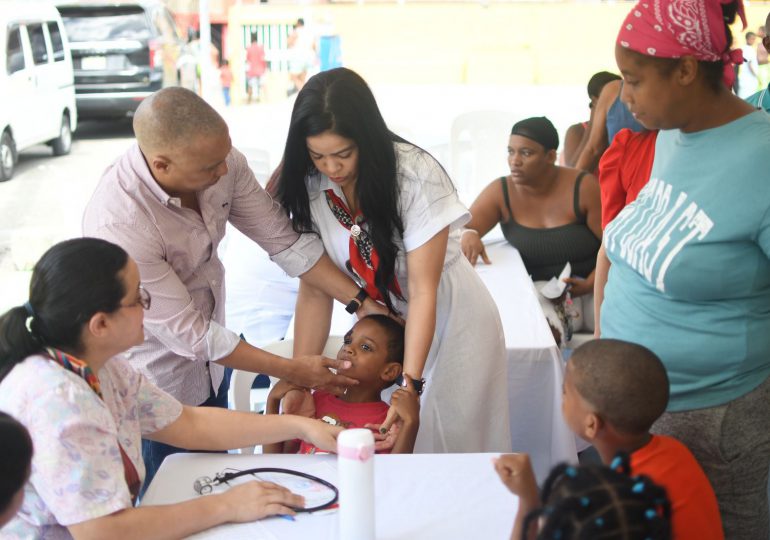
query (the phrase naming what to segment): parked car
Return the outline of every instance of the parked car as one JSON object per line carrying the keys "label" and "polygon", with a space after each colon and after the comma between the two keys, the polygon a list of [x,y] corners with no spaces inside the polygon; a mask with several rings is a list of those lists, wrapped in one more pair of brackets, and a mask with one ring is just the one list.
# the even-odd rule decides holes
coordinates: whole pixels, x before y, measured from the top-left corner
{"label": "parked car", "polygon": [[142,100],[160,88],[179,84],[177,61],[184,44],[171,14],[160,1],[115,1],[101,0],[85,1],[59,0],[57,6],[64,22],[71,46],[75,73],[75,88],[78,111],[81,119],[131,116]]}
{"label": "parked car", "polygon": [[67,41],[59,14],[52,3],[0,1],[0,42],[5,47],[0,56],[0,125],[0,181],[9,180],[13,175],[19,151],[36,144],[47,143],[56,156],[68,154],[71,148],[72,134],[78,124],[73,83],[73,66]]}

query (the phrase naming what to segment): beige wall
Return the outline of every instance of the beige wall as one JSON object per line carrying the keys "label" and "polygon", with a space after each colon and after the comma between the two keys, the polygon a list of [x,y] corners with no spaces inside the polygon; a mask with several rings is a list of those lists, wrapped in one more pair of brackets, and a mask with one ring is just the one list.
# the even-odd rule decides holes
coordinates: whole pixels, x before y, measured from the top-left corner
{"label": "beige wall", "polygon": [[[266,4],[232,6],[229,17],[231,62],[236,67],[242,60],[237,26],[268,20],[293,21],[302,15],[310,27],[330,20],[341,37],[344,65],[360,72],[371,83],[467,83],[490,84],[584,84],[590,75],[599,70],[614,70],[614,40],[621,21],[633,5],[629,3],[520,3],[483,5],[474,3],[414,3],[401,4],[365,4],[282,6]],[[753,2],[747,9],[749,29],[756,31],[770,9],[770,3]],[[740,28],[736,28],[737,42],[743,44]]]}

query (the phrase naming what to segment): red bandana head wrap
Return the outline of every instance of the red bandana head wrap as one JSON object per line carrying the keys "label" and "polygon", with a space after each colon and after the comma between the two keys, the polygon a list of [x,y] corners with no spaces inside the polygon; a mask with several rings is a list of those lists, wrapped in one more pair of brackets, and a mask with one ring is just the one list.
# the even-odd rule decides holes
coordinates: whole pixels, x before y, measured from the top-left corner
{"label": "red bandana head wrap", "polygon": [[[644,55],[662,58],[678,58],[689,55],[700,61],[713,62],[723,60],[725,67],[724,80],[729,89],[732,85],[735,75],[732,65],[742,63],[743,57],[740,49],[729,51],[721,5],[733,2],[732,0],[640,0],[627,16],[622,25],[616,41],[619,45]],[[745,28],[746,22],[743,1],[738,0],[738,12]]]}

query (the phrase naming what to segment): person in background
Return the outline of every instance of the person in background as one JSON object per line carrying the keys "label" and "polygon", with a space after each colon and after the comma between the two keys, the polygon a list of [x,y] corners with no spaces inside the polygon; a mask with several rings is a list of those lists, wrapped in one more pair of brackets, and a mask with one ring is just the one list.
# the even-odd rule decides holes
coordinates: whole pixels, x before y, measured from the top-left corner
{"label": "person in background", "polygon": [[601,243],[601,212],[598,182],[593,175],[555,164],[558,134],[552,123],[545,117],[534,117],[517,122],[512,129],[508,145],[508,162],[511,174],[489,184],[471,205],[471,219],[461,237],[463,253],[474,266],[480,256],[485,263],[490,262],[481,239],[499,222],[507,241],[519,250],[524,264],[538,291],[552,278],[558,277],[567,263],[571,264],[572,274],[566,280],[570,287],[571,305],[566,294],[554,301],[539,292],[538,297],[558,344],[564,347],[573,330],[593,330],[593,306],[594,270],[597,252]]}
{"label": "person in background", "polygon": [[24,500],[24,487],[30,476],[33,451],[33,444],[28,431],[20,422],[4,412],[0,412],[0,455],[2,459],[0,463],[0,533],[4,525],[14,518],[21,507]]}
{"label": "person in background", "polygon": [[623,128],[627,128],[637,132],[643,130],[643,126],[637,121],[620,98],[623,85],[623,81],[611,81],[605,85],[594,108],[588,138],[575,163],[575,168],[587,171],[596,171],[601,157],[612,142],[616,134]]}
{"label": "person in background", "polygon": [[[611,144],[600,160],[599,169],[599,180],[601,193],[602,219],[602,229],[604,230],[623,208],[632,202],[649,180],[654,158],[657,130],[645,130],[638,132],[625,128],[616,135]],[[610,263],[602,244],[597,255],[594,284],[594,337],[599,338],[601,334],[600,318],[602,301],[610,267]]]}
{"label": "person in background", "polygon": [[759,68],[757,58],[756,46],[757,36],[754,32],[748,32],[745,36],[746,44],[742,49],[744,63],[740,64],[737,78],[738,96],[745,99],[751,96],[757,92],[759,85]]}
{"label": "person in background", "polygon": [[[763,109],[766,111],[770,112],[770,95],[769,88],[770,80],[769,80],[763,84],[763,89],[745,99],[746,101],[758,109]],[[757,47],[757,50],[762,49],[764,50],[766,55],[770,50],[770,36],[765,34],[762,38],[760,43]],[[766,23],[764,28],[770,28],[770,12],[766,19]],[[770,64],[760,65],[760,74],[763,67],[770,70]]]}
{"label": "person in background", "polygon": [[[295,414],[319,419],[336,426],[347,428],[370,428],[379,433],[378,429],[385,420],[390,406],[381,399],[381,393],[402,378],[404,347],[404,327],[394,319],[380,315],[361,318],[346,335],[337,357],[340,361],[350,361],[351,367],[344,371],[359,381],[359,385],[339,397],[320,390],[312,392],[303,391],[302,405],[296,405]],[[392,394],[391,401],[399,416],[398,428],[393,447],[381,450],[388,453],[412,453],[419,426],[419,401],[415,393],[406,389],[398,389]],[[317,452],[317,448],[304,441],[289,441],[275,445],[263,446],[263,453],[295,453],[308,454]],[[279,381],[271,390],[267,400],[266,414],[279,414],[282,399],[289,390],[297,388],[284,381]]]}
{"label": "person in background", "polygon": [[620,453],[610,467],[602,465],[558,465],[549,474],[539,495],[528,454],[507,454],[493,460],[496,471],[504,485],[520,499],[510,540],[579,540],[600,538],[606,540],[672,540],[670,517],[670,504],[665,490],[645,476],[631,476],[627,455]]}
{"label": "person in background", "polygon": [[[33,268],[28,301],[0,316],[0,410],[14,416],[27,428],[34,444],[31,473],[25,488],[26,496],[19,514],[2,530],[2,538],[181,538],[226,522],[247,522],[278,514],[292,514],[304,505],[303,498],[278,485],[255,481],[229,488],[226,492],[171,505],[133,507],[146,470],[140,453],[142,437],[184,448],[218,451],[297,438],[307,439],[326,451],[335,451],[339,428],[298,416],[266,416],[211,407],[186,407],[132,368],[121,354],[144,341],[143,318],[153,299],[141,282],[138,265],[117,245],[96,238],[78,238],[56,244],[43,255]],[[15,474],[27,474],[23,467]]]}
{"label": "person in background", "polygon": [[589,121],[573,125],[569,127],[565,134],[562,156],[562,165],[569,167],[573,167],[584,146],[587,142],[591,124],[594,114],[594,109],[598,100],[602,90],[607,83],[616,80],[620,80],[620,76],[604,71],[595,74],[591,77],[588,83],[587,88],[589,99],[590,116]]}
{"label": "person in background", "polygon": [[224,99],[225,105],[229,106],[231,102],[231,89],[233,76],[232,71],[229,65],[229,61],[225,59],[220,67],[220,81]]}
{"label": "person in background", "polygon": [[303,18],[299,18],[294,25],[292,33],[289,35],[287,44],[290,51],[289,68],[289,74],[293,87],[290,93],[295,93],[300,91],[304,86],[307,76],[308,71],[314,67],[316,58],[316,47],[314,37],[306,27]]}
{"label": "person in background", "polygon": [[[295,357],[292,362],[247,344],[224,325],[224,270],[217,251],[228,221],[261,246],[286,273],[310,282],[331,297],[349,304],[360,288],[331,263],[320,240],[313,235],[296,233],[282,209],[258,184],[243,155],[232,147],[227,124],[215,110],[191,91],[170,86],[143,100],[133,119],[137,142],[105,172],[84,212],[83,235],[103,238],[123,246],[137,263],[146,288],[156,299],[145,320],[147,339],[130,350],[130,362],[154,383],[187,405],[227,406],[228,368],[241,369],[285,378],[303,387],[323,387],[338,394],[356,381],[329,371],[328,367],[340,368],[338,361],[317,356]],[[166,456],[183,450],[150,439],[143,444],[149,479]],[[387,308],[367,298],[355,305],[359,314],[388,313]]]}
{"label": "person in background", "polygon": [[[349,69],[337,68],[311,76],[294,103],[282,165],[275,188],[276,196],[294,222],[295,230],[318,232],[333,262],[359,281],[361,298],[375,298],[406,319],[403,371],[413,383],[405,389],[420,394],[420,426],[415,445],[415,453],[504,451],[512,445],[508,412],[507,354],[502,326],[494,300],[460,250],[460,230],[470,217],[445,171],[431,155],[394,134],[387,127],[370,88],[360,76]],[[315,285],[301,282],[296,310],[295,353],[321,352],[328,338],[332,311],[331,297]],[[383,426],[387,430],[399,416],[393,405]]]}
{"label": "person in background", "polygon": [[[601,315],[601,336],[639,343],[651,350],[663,361],[671,385],[668,409],[653,425],[651,433],[675,437],[691,450],[705,472],[717,496],[726,538],[739,540],[769,537],[767,488],[770,457],[770,319],[770,198],[766,179],[770,164],[770,118],[730,92],[734,62],[742,57],[740,51],[730,51],[732,37],[729,25],[744,15],[741,1],[695,0],[684,22],[677,14],[678,0],[643,1],[632,7],[618,34],[615,57],[625,82],[622,99],[646,129],[659,129],[650,180],[635,199],[605,229],[604,246],[611,264]],[[681,23],[702,30],[685,34],[676,30]]]}
{"label": "person in background", "polygon": [[763,43],[767,34],[765,25],[758,27],[757,33],[756,52],[757,59],[759,84],[760,88],[766,87],[770,82],[770,60],[768,52]]}
{"label": "person in background", "polygon": [[250,44],[246,50],[246,67],[247,89],[247,102],[251,103],[252,99],[260,100],[261,78],[264,74],[267,68],[267,64],[265,58],[265,52],[263,47],[258,41],[257,32],[251,33],[251,40]]}

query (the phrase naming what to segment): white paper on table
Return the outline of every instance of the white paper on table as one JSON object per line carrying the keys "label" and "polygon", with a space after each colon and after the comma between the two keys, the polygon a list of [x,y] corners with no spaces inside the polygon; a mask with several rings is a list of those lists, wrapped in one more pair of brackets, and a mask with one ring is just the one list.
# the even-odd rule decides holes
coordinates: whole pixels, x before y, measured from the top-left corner
{"label": "white paper on table", "polygon": [[561,297],[568,284],[564,282],[564,279],[571,276],[571,265],[568,261],[558,277],[554,277],[541,287],[539,291],[544,297],[552,300]]}
{"label": "white paper on table", "polygon": [[249,523],[229,524],[221,525],[193,535],[186,537],[189,540],[278,540],[278,538],[264,527],[259,521]]}
{"label": "white paper on table", "polygon": [[562,295],[567,286],[563,279],[572,276],[572,265],[568,262],[557,278],[553,278],[540,288],[540,294],[551,300],[558,298]]}

